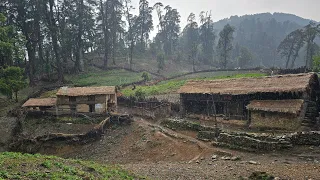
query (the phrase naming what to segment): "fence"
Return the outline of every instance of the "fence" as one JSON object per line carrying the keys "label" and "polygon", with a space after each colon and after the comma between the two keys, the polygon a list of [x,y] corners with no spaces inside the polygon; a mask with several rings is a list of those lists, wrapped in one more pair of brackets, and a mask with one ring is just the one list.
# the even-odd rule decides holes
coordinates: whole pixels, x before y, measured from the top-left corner
{"label": "fence", "polygon": [[172,104],[168,102],[163,101],[159,101],[156,99],[150,99],[142,101],[138,101],[135,99],[123,97],[119,97],[118,100],[118,104],[119,106],[128,107],[130,108],[131,114],[139,116],[152,118],[152,119],[169,117],[171,115],[172,111]]}

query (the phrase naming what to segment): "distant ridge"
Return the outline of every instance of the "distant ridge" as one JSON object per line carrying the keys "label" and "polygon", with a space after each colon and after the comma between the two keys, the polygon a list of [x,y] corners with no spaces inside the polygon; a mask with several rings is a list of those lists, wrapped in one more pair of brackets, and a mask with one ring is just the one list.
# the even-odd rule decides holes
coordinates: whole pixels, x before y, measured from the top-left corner
{"label": "distant ridge", "polygon": [[254,19],[258,20],[258,19],[262,22],[268,21],[272,19],[274,19],[278,22],[284,23],[282,22],[290,21],[291,23],[295,23],[299,26],[306,26],[311,21],[316,22],[318,22],[310,19],[306,19],[299,16],[293,14],[276,12],[274,13],[267,13],[249,14],[241,16],[234,15],[236,16],[231,16],[230,18],[226,18],[218,21],[214,23],[214,26],[216,30],[220,31],[225,25],[229,23],[231,25],[237,27],[243,20],[248,19]]}

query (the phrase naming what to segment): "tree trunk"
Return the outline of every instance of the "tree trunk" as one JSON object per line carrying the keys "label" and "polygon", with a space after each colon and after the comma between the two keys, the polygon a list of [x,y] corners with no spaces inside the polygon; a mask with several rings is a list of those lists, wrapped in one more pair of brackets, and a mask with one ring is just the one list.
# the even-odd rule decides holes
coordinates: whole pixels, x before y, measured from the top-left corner
{"label": "tree trunk", "polygon": [[55,56],[57,68],[58,78],[58,82],[64,82],[63,68],[61,62],[59,54],[59,48],[57,34],[57,26],[55,22],[54,14],[53,12],[54,0],[49,0],[49,29],[50,29],[53,46],[53,48]]}
{"label": "tree trunk", "polygon": [[27,51],[28,55],[28,59],[29,61],[28,66],[29,84],[30,86],[34,86],[36,85],[34,76],[35,70],[35,63],[34,65],[35,57],[35,48],[34,50],[35,45],[32,45],[35,43],[32,43],[29,39],[26,44]]}
{"label": "tree trunk", "polygon": [[134,44],[133,40],[131,40],[130,51],[130,70],[132,70],[133,56]]}
{"label": "tree trunk", "polygon": [[18,101],[18,91],[13,92],[15,93],[15,99],[17,103]]}
{"label": "tree trunk", "polygon": [[37,35],[38,51],[39,61],[41,69],[41,75],[44,71],[44,65],[43,48],[43,38],[41,30],[40,21],[41,14],[42,10],[41,2],[42,1],[38,0],[36,6],[37,9],[35,15],[35,24]]}
{"label": "tree trunk", "polygon": [[106,16],[107,8],[107,4],[105,8],[106,12],[104,12],[104,6],[102,0],[100,0],[100,6],[101,10],[100,8],[102,19],[102,24],[104,36],[104,68],[107,69],[108,67],[108,53],[109,55],[108,48],[108,37],[107,20]]}
{"label": "tree trunk", "polygon": [[77,37],[77,44],[75,52],[75,63],[74,67],[75,73],[78,73],[82,71],[81,55],[83,46],[82,38],[83,32],[83,9],[84,3],[83,5],[83,0],[79,0],[78,4],[77,2],[78,8],[77,6],[78,16],[78,25],[79,27]]}
{"label": "tree trunk", "polygon": [[144,15],[145,11],[145,7],[144,2],[142,6],[143,9],[142,10],[143,14],[142,15],[141,30],[141,40],[140,38],[141,44],[141,51],[143,52],[145,47],[144,44],[144,29],[145,17],[145,13]]}

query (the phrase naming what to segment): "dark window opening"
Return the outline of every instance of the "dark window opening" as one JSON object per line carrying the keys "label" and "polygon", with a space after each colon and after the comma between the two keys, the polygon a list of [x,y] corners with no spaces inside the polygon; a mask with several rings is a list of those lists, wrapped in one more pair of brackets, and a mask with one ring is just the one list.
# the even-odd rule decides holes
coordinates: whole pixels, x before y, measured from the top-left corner
{"label": "dark window opening", "polygon": [[72,112],[76,112],[77,108],[77,106],[75,105],[71,105],[70,108]]}
{"label": "dark window opening", "polygon": [[89,112],[95,112],[95,105],[89,105]]}
{"label": "dark window opening", "polygon": [[69,102],[76,102],[76,97],[69,97]]}
{"label": "dark window opening", "polygon": [[88,101],[95,101],[95,96],[93,95],[89,96],[88,97]]}

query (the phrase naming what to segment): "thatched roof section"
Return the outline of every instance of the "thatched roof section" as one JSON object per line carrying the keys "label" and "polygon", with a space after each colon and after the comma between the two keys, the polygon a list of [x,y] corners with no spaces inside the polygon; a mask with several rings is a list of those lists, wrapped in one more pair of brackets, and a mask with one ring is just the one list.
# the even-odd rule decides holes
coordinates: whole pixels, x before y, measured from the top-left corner
{"label": "thatched roof section", "polygon": [[56,102],[56,98],[32,98],[30,99],[23,104],[22,107],[50,107],[55,106]]}
{"label": "thatched roof section", "polygon": [[180,88],[179,93],[190,94],[214,94],[237,95],[269,92],[301,92],[306,91],[307,87],[309,87],[311,80],[318,76],[314,73],[306,73],[304,74],[297,74],[277,76],[273,76],[254,78],[225,79],[219,80],[196,80],[188,81],[185,85]]}
{"label": "thatched roof section", "polygon": [[72,88],[64,87],[60,88],[56,95],[59,96],[80,96],[97,95],[103,95],[114,94],[116,93],[115,86],[103,86],[101,87],[78,87]]}
{"label": "thatched roof section", "polygon": [[277,112],[288,113],[299,114],[302,108],[304,101],[305,100],[299,99],[295,99],[293,100],[257,100],[251,101],[249,105],[246,107],[250,110],[262,111],[271,112]]}

